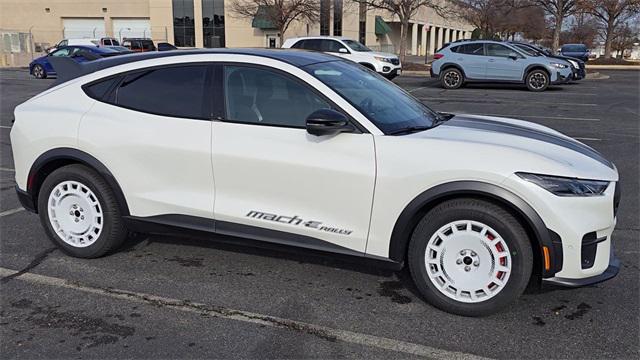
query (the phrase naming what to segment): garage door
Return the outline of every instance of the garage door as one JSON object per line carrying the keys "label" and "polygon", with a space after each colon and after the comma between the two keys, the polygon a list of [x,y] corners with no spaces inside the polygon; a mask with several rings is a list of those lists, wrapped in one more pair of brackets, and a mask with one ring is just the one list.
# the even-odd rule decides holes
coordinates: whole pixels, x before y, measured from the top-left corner
{"label": "garage door", "polygon": [[113,34],[117,39],[122,40],[122,38],[151,38],[150,22],[149,19],[112,19],[113,29]]}
{"label": "garage door", "polygon": [[87,38],[98,39],[105,36],[105,24],[104,19],[73,18],[63,19],[64,35],[65,38]]}

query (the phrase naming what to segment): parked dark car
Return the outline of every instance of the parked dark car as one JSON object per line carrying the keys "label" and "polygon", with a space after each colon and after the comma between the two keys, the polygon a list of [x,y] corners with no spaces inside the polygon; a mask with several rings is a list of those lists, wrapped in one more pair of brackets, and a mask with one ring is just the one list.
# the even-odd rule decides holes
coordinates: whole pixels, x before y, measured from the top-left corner
{"label": "parked dark car", "polygon": [[560,51],[560,55],[579,59],[585,62],[587,62],[589,58],[589,49],[583,44],[566,44],[561,47]]}
{"label": "parked dark car", "polygon": [[140,52],[157,51],[156,47],[151,39],[141,38],[124,38],[121,45],[135,52]]}
{"label": "parked dark car", "polygon": [[157,50],[160,51],[167,51],[179,49],[177,47],[169,43],[165,42],[161,42],[157,44]]}
{"label": "parked dark car", "polygon": [[43,79],[49,76],[55,76],[56,72],[48,60],[52,57],[70,57],[79,62],[84,62],[93,60],[99,58],[113,56],[122,54],[127,52],[120,51],[109,47],[83,46],[77,45],[79,46],[64,46],[44,56],[35,59],[30,63],[29,68],[30,74],[39,79]]}
{"label": "parked dark car", "polygon": [[533,51],[547,57],[565,60],[571,64],[573,72],[573,80],[580,80],[586,77],[586,73],[585,66],[585,62],[577,58],[570,57],[561,55],[556,55],[551,52],[547,49],[542,48],[532,44],[522,42],[510,41],[509,43],[524,51]]}

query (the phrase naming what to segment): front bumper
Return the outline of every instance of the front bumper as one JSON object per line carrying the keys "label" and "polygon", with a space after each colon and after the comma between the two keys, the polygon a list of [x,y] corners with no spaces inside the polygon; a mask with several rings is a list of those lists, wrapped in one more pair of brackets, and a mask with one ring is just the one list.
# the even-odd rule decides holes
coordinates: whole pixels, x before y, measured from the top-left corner
{"label": "front bumper", "polygon": [[573,279],[569,278],[555,277],[543,279],[543,283],[549,283],[561,286],[568,287],[578,287],[591,285],[606,281],[615,277],[619,272],[620,266],[620,262],[618,258],[616,258],[611,248],[609,261],[609,265],[604,272],[598,275],[593,276],[585,278]]}
{"label": "front bumper", "polygon": [[553,85],[564,84],[573,80],[573,72],[570,71],[568,74],[558,71],[556,76],[556,80],[552,82]]}
{"label": "front bumper", "polygon": [[573,80],[580,80],[585,78],[586,77],[586,73],[585,69],[574,69],[573,72]]}

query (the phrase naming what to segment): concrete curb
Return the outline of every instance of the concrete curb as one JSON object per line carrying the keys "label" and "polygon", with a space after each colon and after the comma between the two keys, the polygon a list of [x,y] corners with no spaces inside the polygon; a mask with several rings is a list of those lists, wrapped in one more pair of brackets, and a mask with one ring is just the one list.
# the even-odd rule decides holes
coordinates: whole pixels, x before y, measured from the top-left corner
{"label": "concrete curb", "polygon": [[431,72],[427,71],[403,70],[401,75],[399,76],[424,76],[429,77]]}
{"label": "concrete curb", "polygon": [[591,65],[587,64],[586,69],[608,70],[633,70],[637,71],[640,70],[640,65]]}

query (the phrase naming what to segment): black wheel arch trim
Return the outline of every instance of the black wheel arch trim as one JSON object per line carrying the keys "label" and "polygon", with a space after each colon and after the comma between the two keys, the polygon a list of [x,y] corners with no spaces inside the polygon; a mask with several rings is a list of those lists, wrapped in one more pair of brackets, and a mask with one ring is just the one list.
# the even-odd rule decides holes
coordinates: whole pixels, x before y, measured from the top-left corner
{"label": "black wheel arch trim", "polygon": [[[104,164],[91,155],[83,151],[72,148],[63,147],[51,149],[40,155],[33,163],[29,172],[26,192],[35,204],[37,204],[37,199],[40,188],[47,174],[42,171],[49,171],[48,166],[55,164],[63,164],[59,166],[55,166],[55,169],[68,163],[80,163],[96,171],[102,176],[113,191],[120,208],[122,215],[125,216],[130,214],[127,202],[123,192],[117,180]],[[34,212],[37,212],[37,206],[34,206]]]}
{"label": "black wheel arch trim", "polygon": [[542,256],[543,252],[542,247],[546,246],[550,252],[551,266],[550,270],[545,270],[544,264],[540,264],[543,278],[551,277],[557,272],[561,270],[562,264],[562,254],[561,239],[546,227],[545,223],[535,210],[522,198],[508,190],[493,184],[479,181],[455,181],[438,185],[421,193],[406,206],[396,221],[391,236],[389,251],[389,258],[394,261],[401,262],[405,261],[407,247],[413,230],[426,211],[436,204],[450,198],[466,196],[478,196],[491,199],[516,211],[519,218],[525,219],[527,227],[532,231],[539,249],[539,255]]}
{"label": "black wheel arch trim", "polygon": [[465,72],[462,68],[462,67],[457,64],[450,62],[449,62],[442,65],[441,64],[439,75],[443,75],[443,72],[447,70],[448,68],[453,67],[454,67],[462,73],[464,79],[462,81],[467,80],[467,76]]}
{"label": "black wheel arch trim", "polygon": [[540,64],[529,64],[525,69],[523,73],[523,82],[527,83],[526,82],[526,79],[529,73],[534,70],[537,69],[543,70],[549,77],[549,81],[551,81],[551,75],[552,75],[548,69],[544,66]]}

